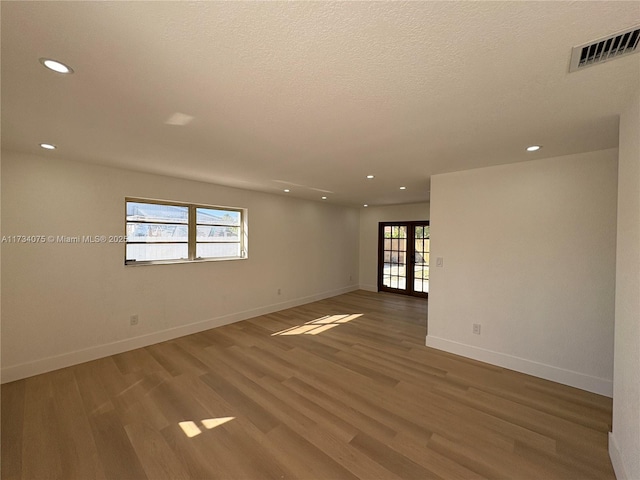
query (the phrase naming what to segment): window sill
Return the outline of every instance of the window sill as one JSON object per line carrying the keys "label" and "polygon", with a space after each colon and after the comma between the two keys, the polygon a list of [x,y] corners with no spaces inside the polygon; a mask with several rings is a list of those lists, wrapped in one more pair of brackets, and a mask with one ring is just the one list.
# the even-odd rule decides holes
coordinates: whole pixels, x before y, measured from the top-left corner
{"label": "window sill", "polygon": [[248,256],[241,256],[239,257],[209,258],[204,258],[192,260],[168,260],[146,261],[135,261],[125,262],[124,266],[127,267],[147,266],[154,265],[164,265],[187,264],[207,263],[214,262],[231,261],[240,260],[244,260],[248,259]]}

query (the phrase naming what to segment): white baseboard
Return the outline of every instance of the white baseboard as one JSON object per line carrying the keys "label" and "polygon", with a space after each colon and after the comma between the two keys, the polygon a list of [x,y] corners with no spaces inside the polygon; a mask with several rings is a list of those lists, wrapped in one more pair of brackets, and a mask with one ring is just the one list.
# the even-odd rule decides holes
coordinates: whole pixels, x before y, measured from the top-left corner
{"label": "white baseboard", "polygon": [[608,379],[592,376],[569,370],[486,349],[428,335],[426,339],[426,346],[434,348],[476,360],[545,379],[609,397],[613,397],[613,381]]}
{"label": "white baseboard", "polygon": [[12,366],[3,367],[1,371],[1,383],[6,383],[93,360],[166,341],[236,322],[305,304],[357,290],[357,284],[338,289],[252,309],[234,313],[135,337],[120,340],[107,344],[97,345],[83,349]]}
{"label": "white baseboard", "polygon": [[627,474],[625,469],[624,464],[621,453],[618,448],[613,432],[609,432],[608,441],[609,439],[608,448],[609,454],[614,470],[615,475],[617,480],[630,480]]}
{"label": "white baseboard", "polygon": [[367,291],[376,292],[378,292],[378,288],[377,285],[360,284],[359,287],[359,289]]}

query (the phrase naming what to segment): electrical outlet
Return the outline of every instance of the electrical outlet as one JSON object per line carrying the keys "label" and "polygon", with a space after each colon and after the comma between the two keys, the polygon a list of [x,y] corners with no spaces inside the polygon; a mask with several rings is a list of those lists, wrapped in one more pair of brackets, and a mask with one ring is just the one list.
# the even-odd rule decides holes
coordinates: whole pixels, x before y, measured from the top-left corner
{"label": "electrical outlet", "polygon": [[481,324],[474,323],[473,326],[473,334],[480,335],[481,333]]}
{"label": "electrical outlet", "polygon": [[436,267],[443,267],[443,257],[437,257],[436,260]]}
{"label": "electrical outlet", "polygon": [[277,293],[279,295],[281,295],[281,290],[282,289],[278,288]]}
{"label": "electrical outlet", "polygon": [[352,275],[349,275],[349,281],[352,281]]}
{"label": "electrical outlet", "polygon": [[133,326],[138,325],[139,321],[139,318],[137,314],[135,315],[130,316],[130,326]]}

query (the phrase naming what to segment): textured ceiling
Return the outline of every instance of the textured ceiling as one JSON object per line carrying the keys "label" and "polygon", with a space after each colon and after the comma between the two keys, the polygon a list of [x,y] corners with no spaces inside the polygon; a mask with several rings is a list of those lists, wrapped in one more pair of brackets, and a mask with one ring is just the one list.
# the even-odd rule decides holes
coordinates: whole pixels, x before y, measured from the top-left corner
{"label": "textured ceiling", "polygon": [[[617,146],[617,116],[634,89],[640,88],[640,54],[568,74],[571,47],[640,23],[640,2],[553,2],[258,2],[1,2],[2,148],[109,165],[276,193],[288,187],[294,196],[351,205],[406,203],[428,200],[429,177],[434,174]],[[76,73],[66,77],[46,70],[37,62],[40,57],[54,58],[72,66]],[[194,117],[186,126],[168,125],[164,122],[177,112]],[[523,148],[536,142],[545,146],[538,153],[526,153]],[[54,153],[40,150],[40,141],[60,146]]]}

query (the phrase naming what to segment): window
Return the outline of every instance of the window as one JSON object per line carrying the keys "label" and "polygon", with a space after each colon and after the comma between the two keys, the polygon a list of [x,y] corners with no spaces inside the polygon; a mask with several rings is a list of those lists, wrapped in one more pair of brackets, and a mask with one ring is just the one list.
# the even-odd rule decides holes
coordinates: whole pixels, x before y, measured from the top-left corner
{"label": "window", "polygon": [[242,209],[128,198],[126,202],[126,245],[125,264],[173,263],[195,261],[246,258],[246,210]]}

